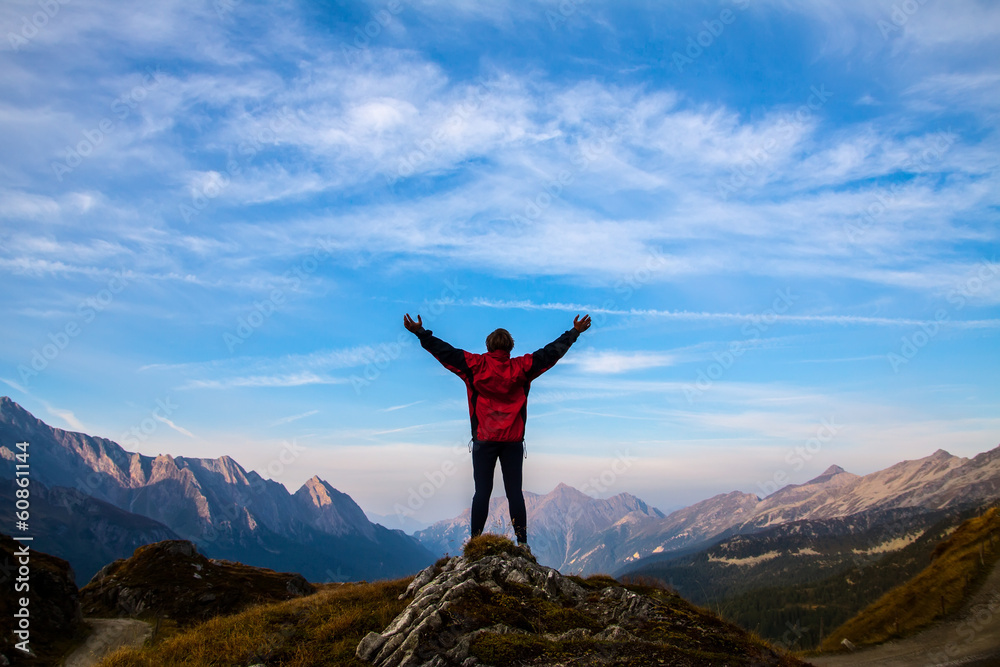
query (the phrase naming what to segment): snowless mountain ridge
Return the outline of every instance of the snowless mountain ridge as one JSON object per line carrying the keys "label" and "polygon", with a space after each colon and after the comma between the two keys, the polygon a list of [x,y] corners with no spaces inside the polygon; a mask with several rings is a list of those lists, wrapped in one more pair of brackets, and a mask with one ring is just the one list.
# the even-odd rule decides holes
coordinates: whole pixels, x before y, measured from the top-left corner
{"label": "snowless mountain ridge", "polygon": [[[7,397],[0,397],[0,425],[18,427],[22,433],[37,435],[31,450],[37,476],[47,485],[75,488],[123,508],[158,520],[172,527],[185,538],[197,539],[212,526],[249,520],[276,529],[291,516],[308,515],[307,523],[331,535],[358,533],[370,535],[371,526],[360,507],[348,496],[316,477],[309,480],[294,494],[289,494],[282,484],[263,478],[254,471],[248,472],[228,454],[214,459],[164,455],[153,457],[125,450],[114,441],[49,427]],[[0,458],[11,460],[13,443],[4,442],[0,448]],[[177,493],[191,501],[191,507],[178,508]]]}
{"label": "snowless mountain ridge", "polygon": [[[152,457],[126,451],[114,441],[50,428],[7,397],[0,400],[0,467],[10,467],[13,455],[8,438],[27,438],[37,443],[32,459],[47,485],[73,488],[129,511],[160,521],[183,537],[223,548],[234,557],[253,549],[261,553],[285,552],[284,542],[312,544],[324,536],[371,544],[374,553],[407,553],[408,562],[420,561],[420,546],[400,543],[407,536],[371,523],[351,498],[315,476],[291,495],[283,485],[246,470],[229,456],[207,459],[163,455]],[[666,515],[627,492],[605,499],[595,499],[564,483],[545,496],[526,492],[530,543],[539,561],[567,572],[614,572],[641,558],[697,549],[726,535],[754,532],[791,521],[842,517],[873,509],[917,508],[942,509],[1000,496],[1000,446],[968,460],[939,450],[924,458],[900,463],[862,477],[833,466],[805,484],[785,486],[764,498],[737,491],[717,495]],[[469,510],[417,532],[416,536],[430,552],[456,554],[469,534]],[[486,531],[511,534],[505,498],[493,498]]]}
{"label": "snowless mountain ridge", "polygon": [[[561,485],[545,497],[527,493],[529,542],[541,562],[564,571],[615,572],[641,558],[698,549],[726,535],[755,532],[774,526],[805,519],[818,520],[840,518],[871,510],[910,508],[937,510],[970,504],[1000,496],[1000,446],[970,459],[954,456],[941,449],[924,458],[905,461],[862,477],[835,465],[806,483],[782,487],[763,499],[753,494],[736,491],[714,496],[665,516],[628,493],[606,500],[593,499],[577,491],[573,497],[578,509],[572,514],[562,511],[559,499],[567,497],[569,487]],[[469,512],[436,524],[415,534],[430,550],[444,553],[443,542],[460,543],[469,530]],[[488,529],[502,532],[509,524],[505,498],[492,499]]]}
{"label": "snowless mountain ridge", "polygon": [[[131,513],[160,522],[181,537],[196,543],[211,555],[257,565],[298,570],[315,581],[400,576],[425,565],[432,555],[410,536],[371,523],[351,497],[314,476],[293,494],[284,485],[244,469],[233,457],[199,458],[162,454],[154,457],[127,451],[113,441],[50,427],[7,397],[0,397],[0,473],[12,478],[16,442],[29,441],[33,480],[52,488],[70,488]],[[57,554],[73,562],[81,557],[79,552]],[[285,460],[286,452],[280,452],[277,460]]]}

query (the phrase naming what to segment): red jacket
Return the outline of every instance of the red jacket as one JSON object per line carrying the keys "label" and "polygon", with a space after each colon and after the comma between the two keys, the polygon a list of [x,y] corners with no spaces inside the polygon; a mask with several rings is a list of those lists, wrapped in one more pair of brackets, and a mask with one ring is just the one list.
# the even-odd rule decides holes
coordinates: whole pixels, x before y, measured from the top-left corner
{"label": "red jacket", "polygon": [[567,331],[554,341],[533,353],[511,358],[507,351],[497,350],[483,354],[476,354],[455,348],[434,336],[430,330],[422,329],[416,332],[423,348],[432,354],[440,363],[463,379],[467,388],[473,439],[506,442],[518,442],[524,439],[527,398],[531,381],[552,367],[578,338],[579,333],[575,328]]}

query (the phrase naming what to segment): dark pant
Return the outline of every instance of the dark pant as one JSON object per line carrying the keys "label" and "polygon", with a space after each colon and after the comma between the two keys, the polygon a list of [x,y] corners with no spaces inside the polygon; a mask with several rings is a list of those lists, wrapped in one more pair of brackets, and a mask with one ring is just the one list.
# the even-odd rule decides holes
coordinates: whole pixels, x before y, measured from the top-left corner
{"label": "dark pant", "polygon": [[512,523],[518,543],[526,543],[526,510],[522,490],[523,442],[474,441],[472,455],[475,489],[471,513],[471,536],[475,537],[481,534],[486,524],[496,463],[499,458]]}

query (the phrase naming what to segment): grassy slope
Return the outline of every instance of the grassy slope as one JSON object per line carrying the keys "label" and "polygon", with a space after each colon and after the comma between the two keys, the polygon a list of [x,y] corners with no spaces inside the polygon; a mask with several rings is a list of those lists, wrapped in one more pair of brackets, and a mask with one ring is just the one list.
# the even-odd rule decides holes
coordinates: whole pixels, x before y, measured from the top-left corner
{"label": "grassy slope", "polygon": [[725,618],[746,628],[756,630],[763,636],[782,645],[798,649],[811,649],[816,647],[829,630],[838,627],[885,593],[909,580],[925,567],[937,545],[957,528],[966,517],[973,516],[970,512],[961,517],[947,517],[928,528],[920,538],[902,549],[881,555],[856,554],[856,560],[845,563],[833,574],[809,582],[790,585],[784,583],[784,577],[777,575],[774,579],[783,585],[762,587],[743,593],[727,597],[710,604]]}
{"label": "grassy slope", "polygon": [[839,642],[846,637],[856,645],[876,644],[897,637],[904,636],[958,610],[967,596],[972,592],[1000,558],[1000,508],[993,507],[981,516],[966,521],[936,549],[932,563],[908,582],[888,592],[828,635],[820,647],[823,651],[843,650]]}
{"label": "grassy slope", "polygon": [[254,607],[234,615],[218,617],[168,637],[162,637],[153,645],[138,649],[122,649],[102,661],[98,667],[153,667],[247,665],[263,662],[291,667],[304,667],[312,665],[340,665],[361,667],[367,664],[355,658],[356,646],[369,631],[381,632],[409,602],[397,600],[411,578],[386,582],[327,585],[312,596]]}
{"label": "grassy slope", "polygon": [[[264,664],[297,667],[312,665],[340,665],[360,667],[367,665],[355,657],[356,646],[369,631],[382,632],[410,601],[397,599],[411,578],[387,582],[325,585],[315,594],[298,599],[257,606],[231,616],[221,616],[189,628],[172,629],[172,635],[159,637],[153,645],[138,649],[122,649],[100,663],[99,667],[190,667]],[[544,605],[526,590],[519,595],[482,593],[482,598],[464,601],[465,611],[472,616],[489,616],[488,623],[501,621],[524,627],[533,634],[496,637],[484,635],[473,648],[473,654],[497,664],[510,664],[515,661],[606,653],[610,643],[588,640],[551,641],[542,633],[592,625],[592,619],[578,618],[574,610],[554,605]],[[669,592],[638,584],[625,587],[652,597],[672,611],[678,621],[669,628],[649,627],[647,631],[659,646],[637,645],[633,662],[630,656],[616,656],[621,664],[665,664],[684,656],[690,664],[718,664],[710,660],[698,660],[722,654],[738,658],[769,650],[769,645],[751,633],[743,632]],[[573,578],[579,584],[594,591],[620,584],[607,576],[598,575],[587,579]],[[709,628],[713,646],[693,646],[684,626],[696,625],[700,635]],[[483,541],[475,557],[510,550],[509,541],[505,543]],[[788,656],[783,665],[800,665],[795,659]]]}
{"label": "grassy slope", "polygon": [[116,561],[108,566],[99,580],[93,581],[79,591],[83,613],[88,616],[113,617],[126,615],[117,602],[117,592],[128,588],[134,597],[141,597],[147,607],[138,616],[141,620],[154,621],[167,618],[180,625],[188,625],[223,614],[230,614],[256,604],[298,597],[288,587],[288,582],[295,582],[297,591],[312,592],[314,587],[295,573],[282,573],[229,561],[212,561],[197,552],[191,555],[174,552],[170,547],[183,542],[165,541],[139,547],[130,558]]}

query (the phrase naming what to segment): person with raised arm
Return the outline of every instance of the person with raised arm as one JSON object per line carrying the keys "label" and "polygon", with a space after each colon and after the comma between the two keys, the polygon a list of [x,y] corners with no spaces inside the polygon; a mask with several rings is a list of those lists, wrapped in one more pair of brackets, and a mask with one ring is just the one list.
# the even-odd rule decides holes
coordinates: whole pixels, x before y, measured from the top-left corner
{"label": "person with raised arm", "polygon": [[526,510],[522,490],[522,474],[527,398],[532,381],[556,364],[591,323],[590,315],[575,316],[572,327],[546,346],[532,353],[512,358],[510,354],[515,342],[507,329],[498,328],[486,337],[486,354],[471,353],[454,347],[433,335],[432,331],[423,328],[420,315],[414,320],[407,313],[404,317],[404,327],[417,336],[423,348],[429,352],[446,368],[462,378],[466,385],[471,423],[473,472],[475,485],[471,514],[471,537],[481,535],[486,523],[496,463],[500,462],[512,524],[518,544],[527,548]]}

